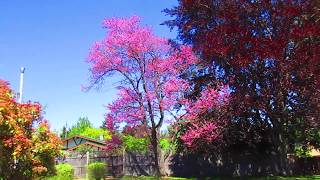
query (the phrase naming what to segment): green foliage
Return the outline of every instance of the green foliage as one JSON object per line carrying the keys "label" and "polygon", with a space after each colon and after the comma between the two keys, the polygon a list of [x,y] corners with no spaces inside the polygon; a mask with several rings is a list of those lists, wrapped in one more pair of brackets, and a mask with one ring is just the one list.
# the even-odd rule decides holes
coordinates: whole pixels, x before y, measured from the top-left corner
{"label": "green foliage", "polygon": [[68,136],[68,132],[69,132],[66,126],[63,126],[62,131],[60,135],[60,138],[63,139],[67,138]]}
{"label": "green foliage", "polygon": [[[174,177],[163,177],[147,176],[124,176],[120,179],[123,180],[195,180],[195,178],[190,178]],[[208,179],[209,180],[209,179],[212,180],[212,178],[208,178]]]}
{"label": "green foliage", "polygon": [[[289,132],[290,130],[290,142],[292,142],[297,145],[307,147],[312,146],[316,148],[320,148],[320,132],[319,128],[307,128],[307,126],[306,122],[304,118],[298,118],[296,119],[297,123],[293,124],[291,128],[290,126]],[[300,147],[296,147],[294,148],[298,148]]]}
{"label": "green foliage", "polygon": [[108,130],[99,128],[100,129],[89,127],[88,127],[84,129],[84,131],[79,134],[79,135],[91,138],[100,140],[100,136],[104,137],[103,138],[103,140],[107,140],[111,139],[111,136]]}
{"label": "green foliage", "polygon": [[[316,179],[320,179],[320,176],[316,175],[312,176],[289,176],[285,177],[281,176],[274,176],[256,177],[247,177],[244,179],[253,180],[303,180]],[[162,177],[144,176],[125,176],[120,179],[122,180],[195,180],[198,178],[191,178],[173,177]],[[231,177],[233,176],[227,177],[219,177],[215,176],[217,177],[204,177],[200,179],[207,180],[220,180],[229,179],[240,180],[244,178],[242,177]]]}
{"label": "green foliage", "polygon": [[93,151],[92,147],[88,146],[84,144],[83,144],[79,145],[79,147],[75,150],[79,153],[80,153],[81,156],[84,157],[84,155],[88,152],[92,153]]}
{"label": "green foliage", "polygon": [[73,180],[74,170],[73,166],[69,164],[65,163],[61,164],[55,166],[56,168],[56,176],[51,176],[53,177],[44,178],[47,180]]}
{"label": "green foliage", "polygon": [[92,126],[92,125],[88,118],[86,117],[80,117],[77,122],[76,125],[72,126],[68,134],[68,137],[71,137],[75,135],[79,135],[85,131],[85,129],[89,127],[90,129]]}
{"label": "green foliage", "polygon": [[93,162],[95,163],[90,163],[87,168],[88,168],[89,179],[92,179],[97,180],[104,179],[106,171],[106,164],[101,162]]}
{"label": "green foliage", "polygon": [[164,138],[162,139],[160,139],[160,148],[165,151],[166,151],[170,150],[171,146],[171,144],[169,140]]}
{"label": "green foliage", "polygon": [[62,164],[56,165],[57,175],[60,179],[69,180],[69,179],[73,179],[74,171],[74,169],[72,165],[65,163],[66,164]]}
{"label": "green foliage", "polygon": [[138,138],[131,135],[124,135],[122,138],[125,149],[130,151],[142,153],[146,153],[148,151],[148,147],[150,143],[149,139],[147,138]]}
{"label": "green foliage", "polygon": [[296,145],[294,149],[295,155],[300,158],[301,158],[311,157],[311,153],[310,155],[311,150],[308,148],[304,147],[300,145]]}
{"label": "green foliage", "polygon": [[67,137],[71,137],[77,135],[79,135],[95,139],[100,140],[100,137],[103,136],[103,140],[107,140],[111,139],[111,136],[108,130],[101,128],[94,128],[91,123],[87,117],[82,117],[77,121],[76,125],[72,126],[70,130],[67,130],[66,127],[63,127],[62,132],[61,138]]}

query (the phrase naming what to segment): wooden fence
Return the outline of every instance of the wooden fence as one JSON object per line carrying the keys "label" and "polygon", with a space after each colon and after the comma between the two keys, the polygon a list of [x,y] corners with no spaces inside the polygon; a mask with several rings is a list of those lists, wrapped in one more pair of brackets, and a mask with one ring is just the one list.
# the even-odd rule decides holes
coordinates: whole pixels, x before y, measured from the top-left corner
{"label": "wooden fence", "polygon": [[[278,158],[275,156],[253,155],[249,154],[243,155],[235,153],[231,153],[223,156],[211,157],[206,157],[199,155],[187,155],[179,154],[173,155],[168,158],[168,162],[163,161],[163,157],[160,158],[160,166],[165,169],[166,175],[190,177],[229,176],[260,176],[277,175],[281,173],[277,162]],[[107,164],[106,171],[106,176],[112,176],[117,177],[125,175],[133,176],[144,175],[154,175],[155,169],[151,155],[141,155],[129,152],[125,152],[121,155],[113,156],[109,155],[104,152],[92,152],[89,157],[89,163],[94,162],[103,162]],[[290,170],[287,174],[291,175],[305,175],[320,174],[320,157],[306,158],[289,157],[290,162],[288,166]],[[64,162],[72,164],[75,170],[75,177],[85,177],[86,173],[87,157],[84,155],[73,153],[63,160]]]}
{"label": "wooden fence", "polygon": [[87,162],[89,159],[89,163],[96,162],[103,162],[107,164],[106,169],[106,176],[112,176],[117,177],[125,175],[130,175],[134,176],[139,175],[153,175],[155,171],[154,170],[154,166],[151,155],[141,155],[129,152],[125,152],[121,155],[117,155],[115,156],[109,155],[104,152],[90,152],[88,160],[86,155],[81,154],[77,153],[72,153],[68,155],[65,159],[59,161],[58,163],[62,163],[62,162],[71,164],[74,168],[75,171],[74,174],[77,177],[86,177],[86,170]]}

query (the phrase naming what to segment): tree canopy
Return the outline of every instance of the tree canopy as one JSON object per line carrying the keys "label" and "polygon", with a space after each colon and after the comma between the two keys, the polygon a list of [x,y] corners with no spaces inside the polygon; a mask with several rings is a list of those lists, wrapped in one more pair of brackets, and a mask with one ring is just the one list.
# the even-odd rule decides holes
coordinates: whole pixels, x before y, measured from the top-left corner
{"label": "tree canopy", "polygon": [[65,125],[62,129],[63,133],[61,134],[61,138],[70,137],[77,135],[83,136],[99,140],[108,140],[112,137],[111,136],[108,130],[104,128],[95,128],[87,117],[80,117],[76,123],[77,124],[73,125],[69,130]]}
{"label": "tree canopy", "polygon": [[[197,73],[193,73],[188,76],[189,82],[193,84],[193,92],[189,98],[202,99],[207,86],[216,86],[222,83],[229,85],[230,91],[227,120],[227,124],[219,135],[223,141],[216,143],[215,139],[209,143],[207,139],[197,139],[196,129],[202,129],[205,127],[191,125],[181,126],[184,133],[181,138],[185,141],[187,146],[200,150],[213,148],[242,147],[256,151],[264,145],[266,151],[279,153],[281,172],[286,175],[286,157],[288,152],[292,152],[297,143],[304,147],[320,145],[314,140],[319,131],[320,96],[319,91],[320,83],[320,45],[319,40],[320,30],[319,2],[314,0],[296,1],[271,1],[267,0],[259,1],[241,1],[229,0],[221,1],[199,0],[180,0],[178,6],[171,9],[166,9],[165,12],[175,18],[165,23],[172,28],[178,28],[179,38],[185,44],[192,45],[195,53],[202,58],[197,68]],[[207,146],[198,146],[197,143],[207,144]],[[188,136],[196,141],[188,141]],[[213,117],[213,121],[219,120]]]}
{"label": "tree canopy", "polygon": [[187,88],[189,84],[183,79],[179,77],[182,73],[198,60],[193,54],[191,48],[187,46],[182,46],[178,49],[171,48],[167,39],[154,35],[149,27],[140,26],[140,17],[134,16],[129,18],[111,18],[107,19],[103,22],[103,26],[108,30],[106,37],[102,40],[95,43],[92,48],[88,58],[88,62],[91,66],[91,86],[100,85],[106,78],[118,73],[122,78],[119,87],[118,98],[112,103],[108,105],[109,112],[106,116],[106,125],[109,130],[116,130],[122,124],[133,127],[139,125],[147,126],[154,154],[154,161],[157,168],[158,166],[158,133],[164,122],[166,114],[170,116],[175,106],[183,95],[183,90]]}

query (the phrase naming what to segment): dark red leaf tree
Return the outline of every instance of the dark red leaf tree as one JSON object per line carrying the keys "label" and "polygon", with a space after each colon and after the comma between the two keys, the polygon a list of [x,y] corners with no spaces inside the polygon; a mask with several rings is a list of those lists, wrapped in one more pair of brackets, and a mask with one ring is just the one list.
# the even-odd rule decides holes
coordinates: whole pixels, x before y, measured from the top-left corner
{"label": "dark red leaf tree", "polygon": [[[222,83],[229,85],[230,91],[229,111],[232,115],[228,121],[229,125],[225,132],[225,142],[231,144],[238,143],[243,144],[247,147],[253,147],[263,141],[267,143],[270,151],[279,154],[279,168],[282,174],[287,174],[287,153],[292,151],[297,144],[306,148],[319,145],[314,140],[314,135],[319,132],[320,102],[320,24],[319,1],[313,0],[223,0],[179,0],[179,6],[164,11],[176,19],[164,22],[172,28],[178,28],[180,40],[185,44],[193,45],[194,51],[201,56],[202,61],[198,68],[198,73],[190,74],[189,78],[193,84],[193,98],[199,97],[204,87]],[[222,144],[214,144],[218,146]]]}

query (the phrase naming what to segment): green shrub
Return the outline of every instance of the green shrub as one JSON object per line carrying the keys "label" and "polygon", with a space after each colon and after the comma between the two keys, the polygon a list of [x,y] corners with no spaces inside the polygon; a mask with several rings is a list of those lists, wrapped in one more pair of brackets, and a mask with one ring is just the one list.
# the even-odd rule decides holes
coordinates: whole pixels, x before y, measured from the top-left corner
{"label": "green shrub", "polygon": [[169,150],[171,145],[169,140],[164,138],[163,138],[161,139],[160,140],[160,148],[165,151],[168,151]]}
{"label": "green shrub", "polygon": [[55,166],[56,168],[56,173],[57,175],[55,176],[51,176],[53,177],[46,178],[46,180],[73,180],[74,170],[73,166],[69,164],[65,163],[63,163]]}
{"label": "green shrub", "polygon": [[138,138],[130,135],[126,135],[122,137],[122,139],[123,143],[126,150],[139,153],[146,153],[148,151],[148,147],[150,143],[149,139],[147,138]]}
{"label": "green shrub", "polygon": [[105,177],[106,169],[106,164],[101,162],[93,162],[95,163],[90,163],[87,168],[88,168],[89,179],[99,180],[104,178]]}
{"label": "green shrub", "polygon": [[304,147],[300,145],[296,145],[294,149],[295,155],[300,158],[304,158],[311,157],[311,149],[306,147]]}

